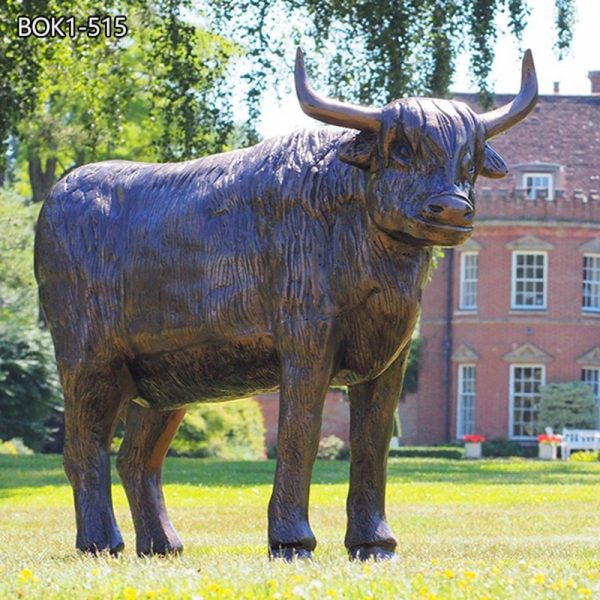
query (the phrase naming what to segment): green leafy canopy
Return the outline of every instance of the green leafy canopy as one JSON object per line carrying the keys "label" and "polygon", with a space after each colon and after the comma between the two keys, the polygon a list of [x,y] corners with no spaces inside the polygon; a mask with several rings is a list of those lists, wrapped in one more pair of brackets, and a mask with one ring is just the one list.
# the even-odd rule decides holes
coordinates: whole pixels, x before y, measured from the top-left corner
{"label": "green leafy canopy", "polygon": [[[501,13],[507,13],[511,33],[519,44],[530,12],[527,0],[335,0],[331,2],[316,0],[207,0],[224,35],[246,47],[253,62],[252,71],[249,75],[251,91],[249,100],[254,109],[254,114],[258,114],[259,82],[264,81],[280,67],[282,60],[293,55],[293,46],[300,43],[311,51],[326,57],[328,66],[327,83],[334,94],[368,104],[385,102],[405,95],[424,95],[447,96],[454,72],[457,55],[465,49],[469,51],[474,82],[478,85],[482,102],[486,107],[491,102],[491,92],[489,80],[497,34],[496,18]],[[555,0],[556,48],[560,56],[571,43],[574,14],[574,0]]]}

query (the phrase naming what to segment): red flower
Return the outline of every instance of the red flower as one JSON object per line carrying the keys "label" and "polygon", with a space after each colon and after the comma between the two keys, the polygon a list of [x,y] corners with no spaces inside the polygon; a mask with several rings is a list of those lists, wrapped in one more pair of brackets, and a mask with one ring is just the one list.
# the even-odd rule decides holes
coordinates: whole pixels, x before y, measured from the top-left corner
{"label": "red flower", "polygon": [[560,436],[556,435],[542,434],[537,437],[538,444],[547,444],[556,445],[560,444],[561,440]]}
{"label": "red flower", "polygon": [[468,435],[464,435],[463,440],[464,443],[481,443],[485,442],[485,437],[481,435],[471,434],[466,434]]}

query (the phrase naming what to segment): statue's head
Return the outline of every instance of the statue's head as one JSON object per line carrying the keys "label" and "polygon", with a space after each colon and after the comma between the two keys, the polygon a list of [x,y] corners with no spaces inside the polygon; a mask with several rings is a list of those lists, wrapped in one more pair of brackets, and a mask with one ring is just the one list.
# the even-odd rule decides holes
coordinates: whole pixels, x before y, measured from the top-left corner
{"label": "statue's head", "polygon": [[463,102],[421,98],[408,98],[396,100],[381,108],[368,108],[320,97],[312,89],[307,79],[302,52],[298,50],[296,60],[296,89],[302,109],[311,116],[326,123],[358,130],[356,134],[342,141],[338,149],[338,158],[355,167],[370,172],[367,199],[369,213],[375,225],[393,237],[410,240],[413,244],[451,246],[464,242],[472,232],[475,212],[474,185],[478,176],[497,178],[505,176],[508,171],[506,163],[486,142],[525,118],[535,105],[537,98],[537,80],[531,52],[527,51],[523,59],[521,89],[518,95],[508,104],[485,114],[476,114]]}

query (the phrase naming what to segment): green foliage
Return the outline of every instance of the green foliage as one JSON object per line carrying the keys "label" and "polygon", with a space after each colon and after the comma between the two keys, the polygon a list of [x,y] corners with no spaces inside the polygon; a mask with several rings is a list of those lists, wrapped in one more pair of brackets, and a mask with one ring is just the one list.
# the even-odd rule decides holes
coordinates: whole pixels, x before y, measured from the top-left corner
{"label": "green foliage", "polygon": [[341,459],[342,457],[345,446],[344,442],[338,437],[334,435],[330,435],[320,440],[317,455],[317,459],[328,460],[334,460]]}
{"label": "green foliage", "polygon": [[459,460],[463,458],[464,454],[464,449],[460,447],[444,446],[418,447],[402,446],[402,447],[390,449],[389,454],[390,457],[399,458],[421,458],[444,459]]}
{"label": "green foliage", "polygon": [[153,11],[145,11],[143,22],[148,32],[146,71],[150,74],[148,90],[151,101],[151,113],[159,125],[160,137],[154,141],[160,160],[179,160],[217,152],[223,149],[232,130],[233,121],[229,102],[223,101],[229,98],[231,86],[224,86],[227,64],[235,52],[234,46],[218,36],[200,30],[184,19],[182,13],[189,8],[189,3],[175,0],[159,0],[152,5]]}
{"label": "green foliage", "polygon": [[[510,31],[518,44],[529,15],[527,0],[461,0],[454,2],[434,0],[404,0],[400,2],[376,0],[349,0],[330,2],[314,0],[211,0],[207,2],[215,14],[221,32],[248,48],[248,55],[253,61],[253,72],[249,76],[251,87],[249,98],[254,114],[258,114],[260,90],[266,80],[292,52],[294,44],[300,43],[309,50],[311,56],[316,52],[325,57],[329,68],[326,78],[333,94],[370,104],[381,103],[406,95],[426,95],[447,96],[458,54],[466,48],[470,53],[473,78],[480,90],[481,99],[486,106],[491,98],[489,78],[497,36],[496,17],[502,12],[508,14]],[[575,0],[555,0],[556,16],[557,49],[561,53],[570,44]]]}
{"label": "green foliage", "polygon": [[563,428],[586,429],[595,429],[597,421],[597,408],[596,399],[590,386],[580,381],[561,383],[552,383],[541,387],[541,397],[537,421],[537,433],[543,433],[546,427],[552,427],[555,432],[560,432]]}
{"label": "green foliage", "polygon": [[495,439],[484,442],[482,446],[482,453],[484,457],[504,458],[513,457],[532,457],[536,456],[537,450],[537,446],[526,447],[514,441],[506,439]]}
{"label": "green foliage", "polygon": [[35,330],[15,329],[2,325],[0,329],[0,440],[8,440],[16,437],[21,438],[29,448],[40,449],[46,433],[45,421],[53,407],[60,402],[57,377],[47,336]]}
{"label": "green foliage", "polygon": [[170,448],[170,454],[194,457],[216,457],[228,459],[252,459],[261,458],[264,454],[264,422],[260,406],[255,400],[246,399],[222,404],[200,404],[189,409]]}
{"label": "green foliage", "polygon": [[49,335],[38,328],[37,290],[33,273],[33,246],[34,222],[38,208],[24,205],[22,198],[4,189],[0,189],[0,441],[17,437],[22,438],[27,446],[39,450],[46,433],[45,420],[52,408],[60,403],[60,393]]}
{"label": "green foliage", "polygon": [[[219,36],[205,31],[190,20],[190,3],[182,0],[145,0],[100,2],[96,0],[48,0],[37,4],[30,2],[0,5],[0,114],[0,140],[11,138],[17,153],[19,175],[28,174],[34,202],[43,200],[52,184],[69,169],[87,162],[109,158],[180,160],[220,151],[226,148],[233,125],[229,101],[231,86],[226,85],[225,74],[229,60],[237,50]],[[94,38],[83,35],[53,39],[17,38],[14,31],[18,15],[51,14],[72,15],[79,24],[91,15],[120,14],[126,15],[129,32],[125,38],[102,35]],[[0,163],[0,178],[6,167],[6,160]],[[0,147],[0,155],[5,158],[7,145]],[[9,52],[7,60],[2,51]]]}
{"label": "green foliage", "polygon": [[402,394],[415,393],[418,389],[418,379],[422,353],[422,339],[418,338],[414,338],[411,343],[411,348],[408,358],[408,362],[405,374]]}
{"label": "green foliage", "polygon": [[595,462],[600,460],[600,451],[575,451],[570,454],[569,459],[570,461],[581,462]]}
{"label": "green foliage", "polygon": [[37,216],[38,208],[24,205],[23,198],[4,188],[0,188],[0,323],[9,321],[21,325],[27,324],[31,326],[35,323],[37,316],[37,292],[33,270],[33,249],[34,223]]}

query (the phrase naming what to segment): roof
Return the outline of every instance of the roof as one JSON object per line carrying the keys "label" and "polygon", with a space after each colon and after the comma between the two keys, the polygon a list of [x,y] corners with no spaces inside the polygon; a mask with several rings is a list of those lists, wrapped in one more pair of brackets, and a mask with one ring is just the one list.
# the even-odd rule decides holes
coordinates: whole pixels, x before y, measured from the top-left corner
{"label": "roof", "polygon": [[[525,164],[530,171],[541,163],[556,166],[559,173],[556,189],[563,190],[565,198],[570,199],[579,192],[588,197],[590,190],[600,190],[600,95],[577,96],[545,95],[539,97],[537,106],[526,119],[506,132],[491,140],[491,145],[505,160],[509,166],[510,172],[506,178],[499,180],[479,180],[478,188],[485,186],[493,190],[502,188],[511,190],[522,187],[522,182],[515,180],[516,166]],[[477,112],[481,112],[475,94],[458,94],[454,97],[471,105]],[[497,106],[510,102],[514,96],[505,94],[494,97]]]}

